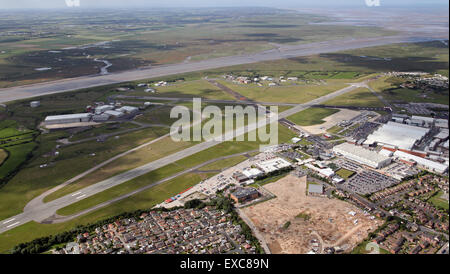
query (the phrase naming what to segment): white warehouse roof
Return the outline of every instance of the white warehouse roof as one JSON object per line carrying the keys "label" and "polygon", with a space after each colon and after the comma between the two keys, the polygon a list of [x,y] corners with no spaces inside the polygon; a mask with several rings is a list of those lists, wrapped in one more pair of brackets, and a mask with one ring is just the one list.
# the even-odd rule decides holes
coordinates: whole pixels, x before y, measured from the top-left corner
{"label": "white warehouse roof", "polygon": [[78,114],[58,115],[54,116],[47,116],[45,119],[46,122],[50,121],[54,121],[72,119],[85,119],[90,118],[92,114],[88,113],[80,113]]}
{"label": "white warehouse roof", "polygon": [[334,147],[333,150],[336,153],[342,154],[346,158],[365,165],[375,168],[379,168],[386,165],[390,163],[391,159],[388,157],[377,152],[366,149],[365,148],[348,143],[344,143]]}
{"label": "white warehouse roof", "polygon": [[438,173],[445,173],[448,169],[448,165],[441,164],[427,159],[410,154],[400,151],[395,151],[394,156],[407,161],[413,161],[420,165]]}
{"label": "white warehouse roof", "polygon": [[391,145],[396,147],[400,149],[410,150],[413,148],[417,141],[422,139],[431,129],[412,126],[393,122],[389,122],[377,130],[366,139],[365,144],[369,144],[378,143]]}
{"label": "white warehouse roof", "polygon": [[291,163],[279,157],[269,160],[256,164],[256,166],[264,172],[266,173],[270,173],[278,170],[286,168],[291,166]]}

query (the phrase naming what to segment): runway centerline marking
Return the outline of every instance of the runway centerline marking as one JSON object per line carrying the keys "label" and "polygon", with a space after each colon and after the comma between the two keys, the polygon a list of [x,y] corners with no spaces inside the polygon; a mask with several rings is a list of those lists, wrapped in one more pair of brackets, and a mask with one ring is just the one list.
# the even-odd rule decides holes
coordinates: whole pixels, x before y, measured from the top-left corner
{"label": "runway centerline marking", "polygon": [[8,226],[6,227],[9,228],[13,226],[17,225],[21,222],[17,222],[12,224]]}
{"label": "runway centerline marking", "polygon": [[2,223],[5,224],[6,224],[15,220],[15,218],[13,218],[4,222]]}
{"label": "runway centerline marking", "polygon": [[80,199],[86,196],[86,194],[84,194],[80,196],[75,199]]}

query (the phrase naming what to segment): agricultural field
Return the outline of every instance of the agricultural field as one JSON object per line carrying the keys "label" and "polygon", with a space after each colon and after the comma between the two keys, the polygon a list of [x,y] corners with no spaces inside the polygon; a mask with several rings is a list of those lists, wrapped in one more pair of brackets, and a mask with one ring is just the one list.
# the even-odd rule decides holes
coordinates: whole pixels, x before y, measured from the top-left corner
{"label": "agricultural field", "polygon": [[404,88],[400,86],[405,80],[395,77],[388,77],[386,76],[374,81],[369,84],[375,91],[379,92],[382,97],[386,100],[393,104],[398,103],[398,104],[411,103],[429,103],[444,104],[448,104],[449,94],[448,90],[437,91],[439,90],[432,91],[428,91],[417,89]]}
{"label": "agricultural field", "polygon": [[149,66],[198,60],[257,52],[274,48],[281,44],[306,43],[348,37],[371,37],[396,33],[374,27],[320,25],[309,24],[330,21],[326,17],[300,13],[292,11],[263,8],[242,9],[232,8],[218,9],[175,9],[171,10],[145,9],[137,11],[129,11],[103,10],[101,16],[95,11],[74,12],[68,11],[61,13],[54,11],[43,13],[27,11],[0,14],[2,21],[2,31],[8,34],[0,36],[0,87],[4,87],[85,75],[97,74],[104,65],[102,60],[106,60],[113,65],[107,70],[113,72]]}

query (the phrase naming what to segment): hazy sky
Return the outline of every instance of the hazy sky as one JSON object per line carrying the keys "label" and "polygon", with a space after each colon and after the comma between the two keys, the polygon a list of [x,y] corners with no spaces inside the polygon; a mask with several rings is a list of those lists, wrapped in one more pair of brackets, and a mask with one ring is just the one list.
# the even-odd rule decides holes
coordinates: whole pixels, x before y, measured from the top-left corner
{"label": "hazy sky", "polygon": [[[197,7],[208,7],[215,6],[219,7],[234,6],[262,6],[284,8],[316,6],[346,6],[351,5],[364,7],[366,0],[219,0],[130,0],[79,0],[82,7],[88,8],[93,7],[107,8],[128,6],[129,7],[136,6],[159,7],[184,7],[188,6]],[[65,1],[74,1],[72,0],[0,0],[0,9],[17,8],[68,8]],[[448,0],[380,0],[382,6],[388,7],[391,6],[399,6],[408,7],[420,5],[425,6],[444,5],[448,6]]]}

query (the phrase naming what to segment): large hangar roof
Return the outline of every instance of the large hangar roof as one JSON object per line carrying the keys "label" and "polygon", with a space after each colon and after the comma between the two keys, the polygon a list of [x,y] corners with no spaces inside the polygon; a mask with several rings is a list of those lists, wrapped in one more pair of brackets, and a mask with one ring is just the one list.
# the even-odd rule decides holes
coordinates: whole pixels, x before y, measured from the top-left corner
{"label": "large hangar roof", "polygon": [[374,134],[369,135],[365,143],[368,144],[379,143],[391,145],[400,148],[400,149],[411,150],[416,142],[424,137],[428,133],[430,129],[412,126],[393,122],[388,122],[373,133]]}

